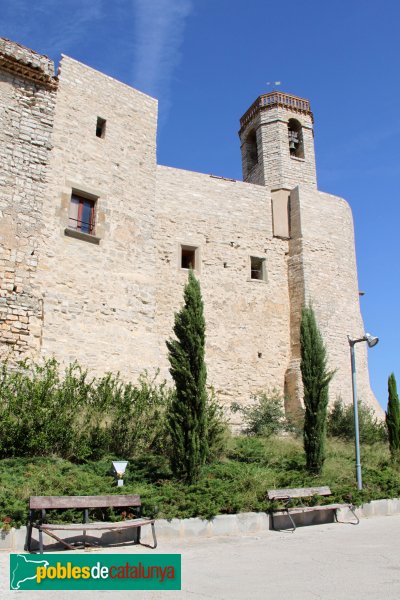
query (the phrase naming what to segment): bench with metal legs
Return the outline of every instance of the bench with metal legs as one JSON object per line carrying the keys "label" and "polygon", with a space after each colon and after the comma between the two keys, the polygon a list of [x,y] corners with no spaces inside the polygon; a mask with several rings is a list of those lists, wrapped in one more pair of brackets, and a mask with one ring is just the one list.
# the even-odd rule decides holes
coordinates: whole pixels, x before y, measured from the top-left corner
{"label": "bench with metal legs", "polygon": [[[292,515],[300,513],[325,510],[334,510],[334,520],[339,523],[345,523],[337,519],[337,510],[344,508],[348,508],[354,517],[355,521],[349,521],[346,523],[356,525],[360,522],[355,512],[355,506],[351,504],[331,504],[308,506],[304,505],[302,498],[310,498],[314,496],[322,496],[324,497],[332,495],[330,488],[327,485],[322,487],[302,488],[293,488],[270,490],[267,493],[268,500],[282,502],[283,506],[275,510],[271,510],[272,523],[274,529],[274,516],[283,514],[287,515],[292,525],[292,531],[296,531],[296,525]],[[293,505],[294,500],[300,501],[300,505]]]}
{"label": "bench with metal legs", "polygon": [[[56,531],[81,531],[83,538],[81,544],[84,547],[91,545],[86,538],[88,531],[121,531],[133,528],[137,530],[135,542],[140,544],[141,528],[147,525],[151,525],[153,545],[141,544],[155,549],[157,545],[154,519],[147,518],[140,516],[141,506],[140,495],[111,495],[106,496],[35,496],[30,498],[30,510],[25,549],[31,552],[32,534],[33,527],[38,530],[39,538],[39,552],[43,553],[44,549],[43,540],[43,532],[70,550],[77,548],[54,533]],[[137,518],[124,520],[117,522],[89,522],[89,510],[97,508],[132,508],[136,510]],[[46,510],[55,510],[79,509],[83,510],[83,523],[63,523],[57,524],[47,523]]]}

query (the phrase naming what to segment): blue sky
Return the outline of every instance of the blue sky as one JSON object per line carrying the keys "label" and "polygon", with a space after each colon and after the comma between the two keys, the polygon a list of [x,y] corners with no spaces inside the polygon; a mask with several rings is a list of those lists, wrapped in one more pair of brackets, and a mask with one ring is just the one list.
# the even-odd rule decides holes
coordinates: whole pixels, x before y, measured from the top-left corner
{"label": "blue sky", "polygon": [[48,55],[57,63],[62,52],[159,98],[158,163],[241,179],[240,149],[237,135],[239,118],[258,95],[271,90],[265,82],[281,80],[283,91],[310,98],[315,120],[315,138],[319,189],[344,197],[351,203],[354,216],[360,289],[366,292],[361,303],[366,330],[380,336],[380,343],[368,353],[372,386],[382,406],[387,407],[387,376],[394,370],[400,382],[400,365],[398,349],[400,276],[398,231],[400,224],[400,205],[397,196],[400,177],[400,62],[399,41],[400,3],[390,0],[378,3],[367,0],[336,0],[332,2],[287,0],[281,3],[264,0],[53,0],[0,0],[1,27],[0,34]]}

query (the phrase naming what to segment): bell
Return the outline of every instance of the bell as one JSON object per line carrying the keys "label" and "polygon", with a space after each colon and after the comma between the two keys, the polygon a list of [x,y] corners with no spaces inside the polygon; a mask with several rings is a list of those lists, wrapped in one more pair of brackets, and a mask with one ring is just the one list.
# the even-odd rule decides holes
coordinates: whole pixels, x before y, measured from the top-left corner
{"label": "bell", "polygon": [[292,139],[289,144],[290,151],[291,150],[295,150],[296,146],[295,147],[295,143]]}

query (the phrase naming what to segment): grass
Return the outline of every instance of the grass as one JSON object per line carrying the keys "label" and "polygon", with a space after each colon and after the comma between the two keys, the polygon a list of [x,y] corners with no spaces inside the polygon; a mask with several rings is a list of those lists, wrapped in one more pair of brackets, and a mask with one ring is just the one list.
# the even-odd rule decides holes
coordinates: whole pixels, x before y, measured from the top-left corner
{"label": "grass", "polygon": [[[287,487],[301,487],[329,485],[333,493],[332,501],[351,501],[358,505],[373,499],[400,497],[400,470],[390,460],[389,452],[385,444],[363,445],[362,456],[364,490],[360,492],[356,488],[353,444],[332,439],[327,443],[327,456],[322,475],[318,477],[309,476],[305,468],[305,459],[301,441],[293,438],[264,438],[239,436],[229,440],[226,457],[206,467],[199,482],[189,486],[173,480],[165,456],[151,455],[130,459],[123,488],[117,488],[110,470],[111,457],[100,460],[78,464],[56,457],[18,458],[0,460],[0,527],[20,526],[27,521],[29,495],[97,495],[117,493],[138,494],[142,497],[144,514],[168,519],[200,516],[209,519],[217,514],[268,510],[270,503],[264,498],[268,489]],[[58,519],[68,520],[81,517],[66,510]],[[118,515],[111,512],[106,518],[117,519]]]}

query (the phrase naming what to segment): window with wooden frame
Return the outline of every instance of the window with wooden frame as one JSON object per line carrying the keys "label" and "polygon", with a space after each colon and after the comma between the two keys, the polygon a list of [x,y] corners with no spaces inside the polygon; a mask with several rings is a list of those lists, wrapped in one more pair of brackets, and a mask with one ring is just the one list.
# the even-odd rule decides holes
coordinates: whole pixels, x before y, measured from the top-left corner
{"label": "window with wooden frame", "polygon": [[94,235],[95,229],[95,206],[96,202],[95,200],[80,196],[74,193],[71,196],[68,225],[69,228],[83,233]]}

